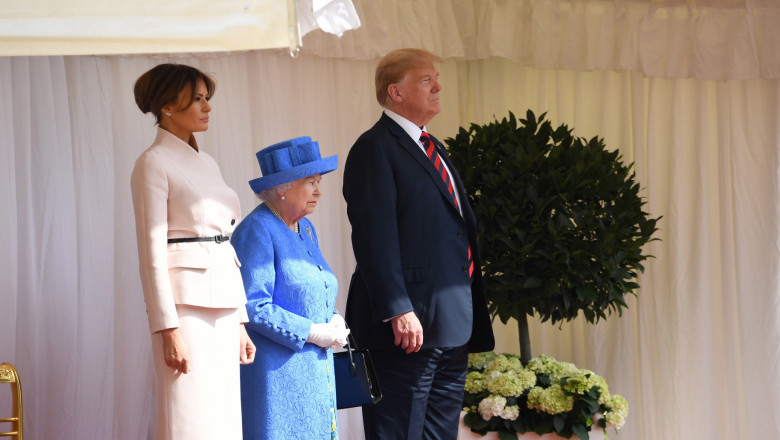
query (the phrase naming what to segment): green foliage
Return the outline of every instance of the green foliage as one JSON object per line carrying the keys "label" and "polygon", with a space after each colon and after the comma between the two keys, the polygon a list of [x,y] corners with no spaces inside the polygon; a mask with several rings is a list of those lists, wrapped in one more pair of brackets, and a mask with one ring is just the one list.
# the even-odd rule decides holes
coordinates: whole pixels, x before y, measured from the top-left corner
{"label": "green foliage", "polygon": [[[497,432],[500,438],[517,438],[517,434],[534,432],[540,435],[553,432],[564,438],[588,440],[594,421],[599,427],[618,429],[622,427],[628,414],[628,404],[622,396],[610,393],[605,379],[589,370],[582,370],[570,363],[560,362],[549,356],[541,355],[524,364],[510,361],[517,355],[489,353],[470,354],[463,404],[465,413],[464,422],[472,431],[483,435],[490,431]],[[509,388],[495,385],[505,383],[507,378],[522,378],[517,387]]]}
{"label": "green foliage", "polygon": [[511,112],[507,118],[484,125],[472,124],[468,130],[461,128],[455,138],[446,139],[450,155],[464,182],[467,196],[477,216],[479,244],[490,312],[504,323],[523,314],[537,314],[543,322],[549,320],[553,323],[574,319],[581,310],[587,321],[593,323],[613,312],[620,314],[626,305],[625,294],[635,294],[637,273],[644,270],[642,262],[650,256],[642,254],[642,248],[651,238],[659,218],[651,218],[643,209],[645,203],[639,195],[640,188],[630,165],[624,165],[618,152],[607,150],[602,139],[595,137],[589,140],[574,137],[566,124],[554,129],[543,113],[538,119],[529,109],[525,119],[517,120]]}

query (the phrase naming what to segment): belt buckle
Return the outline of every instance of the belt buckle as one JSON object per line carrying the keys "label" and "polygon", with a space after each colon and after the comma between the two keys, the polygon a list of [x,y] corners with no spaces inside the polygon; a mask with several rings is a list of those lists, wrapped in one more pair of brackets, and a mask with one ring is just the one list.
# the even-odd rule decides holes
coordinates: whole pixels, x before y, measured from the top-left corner
{"label": "belt buckle", "polygon": [[229,240],[230,237],[226,235],[217,235],[215,236],[214,237],[214,241],[218,244]]}

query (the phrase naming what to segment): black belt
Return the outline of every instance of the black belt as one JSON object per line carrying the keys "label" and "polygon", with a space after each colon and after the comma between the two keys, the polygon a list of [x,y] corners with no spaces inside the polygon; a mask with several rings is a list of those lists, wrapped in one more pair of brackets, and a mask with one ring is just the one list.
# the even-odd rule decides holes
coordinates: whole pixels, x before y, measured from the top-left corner
{"label": "black belt", "polygon": [[231,236],[225,235],[218,235],[211,237],[195,237],[181,238],[177,238],[167,239],[168,243],[197,242],[210,242],[212,241],[218,243],[218,244],[229,240]]}

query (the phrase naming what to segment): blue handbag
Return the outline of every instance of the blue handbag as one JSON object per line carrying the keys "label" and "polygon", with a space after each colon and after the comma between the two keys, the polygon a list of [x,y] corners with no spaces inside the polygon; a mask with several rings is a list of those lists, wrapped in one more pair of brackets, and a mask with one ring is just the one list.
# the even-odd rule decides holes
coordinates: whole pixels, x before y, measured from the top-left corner
{"label": "blue handbag", "polygon": [[356,407],[379,402],[382,398],[382,393],[368,349],[358,349],[353,336],[349,334],[345,352],[333,353],[335,377],[337,409]]}

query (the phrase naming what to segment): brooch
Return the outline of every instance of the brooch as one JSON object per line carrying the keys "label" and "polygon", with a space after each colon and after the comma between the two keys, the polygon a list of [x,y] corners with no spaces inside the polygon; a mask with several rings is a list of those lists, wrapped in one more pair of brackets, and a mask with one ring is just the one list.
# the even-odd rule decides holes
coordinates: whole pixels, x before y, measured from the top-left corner
{"label": "brooch", "polygon": [[312,232],[310,227],[308,226],[307,225],[306,230],[308,235],[312,241],[314,241],[313,238]]}

